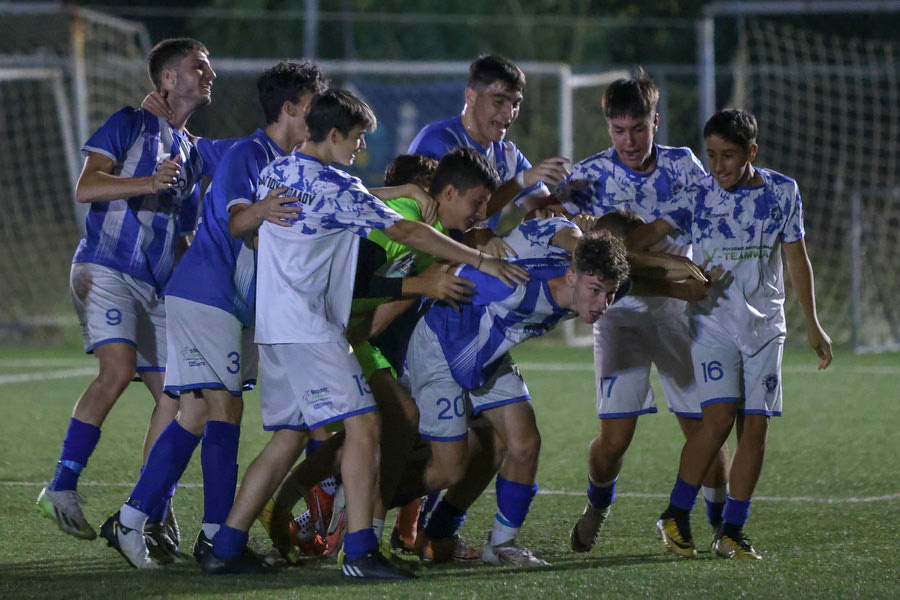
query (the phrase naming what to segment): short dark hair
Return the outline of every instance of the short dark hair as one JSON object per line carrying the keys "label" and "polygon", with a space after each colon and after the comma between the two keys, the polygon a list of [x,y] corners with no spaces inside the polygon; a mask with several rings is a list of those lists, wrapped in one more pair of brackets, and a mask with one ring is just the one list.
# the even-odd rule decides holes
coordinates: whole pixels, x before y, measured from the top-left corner
{"label": "short dark hair", "polygon": [[385,170],[385,186],[395,186],[413,183],[425,189],[429,189],[431,181],[438,164],[437,160],[418,154],[402,154],[394,158]]}
{"label": "short dark hair", "polygon": [[624,240],[638,227],[646,222],[637,213],[628,208],[620,207],[615,210],[605,213],[594,222],[591,231],[608,231],[618,238]]}
{"label": "short dark hair", "polygon": [[577,273],[596,276],[602,281],[614,281],[617,289],[629,275],[629,268],[626,248],[623,241],[606,230],[585,233],[578,241],[570,262],[571,266]]}
{"label": "short dark hair", "polygon": [[369,132],[374,131],[377,126],[377,120],[373,111],[365,102],[348,91],[340,89],[328,89],[316,95],[311,102],[310,108],[307,114],[306,121],[309,132],[309,142],[323,142],[332,128],[336,128],[342,135],[348,135],[353,128],[359,126]]}
{"label": "short dark hair", "polygon": [[497,81],[502,82],[507,89],[520,92],[524,94],[526,83],[525,75],[514,62],[505,57],[497,55],[482,55],[470,64],[468,87],[480,91]]}
{"label": "short dark hair", "polygon": [[639,118],[655,114],[659,100],[659,89],[643,68],[638,67],[631,77],[616,80],[608,86],[604,92],[602,100],[603,112],[607,119],[623,117],[630,117]]}
{"label": "short dark hair", "polygon": [[468,147],[458,147],[442,157],[433,176],[429,190],[430,195],[435,196],[450,184],[462,194],[475,187],[483,186],[493,193],[499,185],[499,176],[494,168],[480,152]]}
{"label": "short dark hair", "polygon": [[278,122],[283,104],[287,101],[297,103],[303,95],[310,93],[317,94],[327,89],[327,79],[322,70],[312,62],[297,62],[284,59],[265,71],[257,80],[257,87],[259,100],[264,112],[267,124]]}
{"label": "short dark hair", "polygon": [[190,38],[170,38],[161,41],[152,48],[148,56],[147,62],[148,74],[157,92],[162,88],[162,72],[175,61],[180,60],[187,54],[196,50],[209,54],[207,49],[200,41]]}
{"label": "short dark hair", "polygon": [[755,116],[751,113],[742,109],[731,108],[722,110],[716,113],[706,122],[703,132],[704,138],[716,135],[745,149],[749,148],[757,142],[758,126]]}

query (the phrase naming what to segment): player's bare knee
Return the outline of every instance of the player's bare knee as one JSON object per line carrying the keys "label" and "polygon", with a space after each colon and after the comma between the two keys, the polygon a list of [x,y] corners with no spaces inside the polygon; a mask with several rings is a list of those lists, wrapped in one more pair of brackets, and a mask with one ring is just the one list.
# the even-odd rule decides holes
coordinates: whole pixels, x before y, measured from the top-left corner
{"label": "player's bare knee", "polygon": [[537,464],[541,446],[541,439],[540,434],[536,433],[528,436],[516,436],[512,437],[508,440],[507,459],[519,464]]}

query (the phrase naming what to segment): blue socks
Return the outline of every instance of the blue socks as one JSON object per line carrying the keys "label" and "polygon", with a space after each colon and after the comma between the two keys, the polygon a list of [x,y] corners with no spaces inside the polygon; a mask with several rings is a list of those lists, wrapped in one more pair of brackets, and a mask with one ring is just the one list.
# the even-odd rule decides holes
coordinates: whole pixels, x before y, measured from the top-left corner
{"label": "blue socks", "polygon": [[203,478],[204,504],[203,523],[224,523],[233,504],[237,482],[238,465],[237,460],[240,432],[240,426],[222,421],[208,421],[205,427],[201,448],[201,458]]}
{"label": "blue socks", "polygon": [[614,501],[617,478],[610,483],[602,485],[595,484],[589,479],[587,494],[589,502],[594,509],[603,510],[611,506]]}
{"label": "blue socks", "polygon": [[249,537],[249,533],[234,528],[223,525],[215,535],[212,540],[213,545],[212,550],[214,555],[219,558],[225,560],[235,557],[242,554],[247,545]]}
{"label": "blue socks", "polygon": [[735,526],[739,529],[746,523],[749,517],[749,511],[752,500],[738,501],[728,495],[722,515],[724,523]]}
{"label": "blue socks", "polygon": [[343,550],[345,554],[345,560],[348,562],[353,561],[378,548],[378,541],[372,527],[345,534],[343,541]]}
{"label": "blue socks", "polygon": [[700,486],[691,485],[687,483],[679,477],[678,477],[671,493],[670,500],[671,505],[680,509],[690,512],[694,507]]}
{"label": "blue socks", "polygon": [[101,430],[97,427],[72,418],[63,442],[61,454],[53,477],[47,488],[52,491],[75,490],[77,486],[79,476],[99,441]]}
{"label": "blue socks", "polygon": [[466,518],[466,513],[451,504],[445,500],[441,500],[432,513],[424,530],[430,539],[441,539],[450,537],[456,534]]}
{"label": "blue socks", "polygon": [[166,427],[152,447],[145,466],[127,504],[147,515],[152,515],[155,511],[164,510],[164,499],[183,474],[200,439],[180,426],[174,418]]}

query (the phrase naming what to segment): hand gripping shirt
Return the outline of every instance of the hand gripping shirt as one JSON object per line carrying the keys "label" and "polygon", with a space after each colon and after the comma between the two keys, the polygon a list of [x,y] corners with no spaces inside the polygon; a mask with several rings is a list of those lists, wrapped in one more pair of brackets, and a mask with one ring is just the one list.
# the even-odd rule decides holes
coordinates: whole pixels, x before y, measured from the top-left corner
{"label": "hand gripping shirt", "polygon": [[[529,169],[533,166],[512,141],[504,140],[493,142],[488,147],[480,146],[466,131],[460,116],[431,123],[423,128],[412,141],[408,149],[408,154],[418,154],[438,160],[457,147],[470,147],[481,153],[497,171],[501,184],[511,180],[521,171]],[[521,191],[514,200],[517,204],[522,202],[530,195],[541,189],[546,190],[546,186],[541,182]],[[488,227],[494,229],[499,221],[499,212],[486,221]]]}
{"label": "hand gripping shirt", "polygon": [[526,284],[510,288],[498,279],[480,272],[468,265],[463,265],[454,273],[473,282],[476,288],[470,304],[460,304],[459,312],[444,303],[435,304],[423,318],[437,337],[454,379],[463,389],[475,389],[484,384],[498,364],[498,360],[514,346],[528,339],[542,335],[563,320],[574,317],[575,313],[558,306],[552,296],[547,282],[564,274],[569,265],[569,256],[549,256],[545,258],[522,260],[515,263],[527,269],[531,278]]}
{"label": "hand gripping shirt", "polygon": [[284,186],[289,188],[282,196],[296,199],[285,205],[301,207],[299,218],[292,221],[289,228],[266,222],[260,226],[257,275],[256,342],[265,344],[334,342],[341,340],[349,318],[360,236],[364,237],[374,229],[388,229],[403,218],[368,192],[359,179],[304,154],[294,153],[273,162],[262,171],[256,197],[261,200],[273,188]]}
{"label": "hand gripping shirt", "polygon": [[690,313],[699,326],[717,326],[729,333],[744,354],[753,355],[769,341],[787,333],[783,305],[785,298],[781,244],[802,240],[804,233],[801,198],[796,182],[789,177],[767,169],[757,168],[763,179],[763,185],[742,187],[732,192],[724,191],[710,175],[682,193],[692,200],[691,209],[679,209],[663,217],[677,230],[690,236],[699,260],[709,262],[709,268],[719,264],[729,272],[720,282],[713,284],[706,300],[691,304]]}
{"label": "hand gripping shirt", "polygon": [[221,158],[218,174],[213,180],[203,202],[202,217],[193,242],[176,267],[172,277],[165,289],[166,295],[175,296],[222,309],[233,314],[246,326],[252,324],[254,316],[256,276],[255,251],[245,241],[233,238],[229,232],[229,209],[236,204],[251,204],[257,200],[256,190],[260,172],[273,160],[284,156],[284,152],[260,129],[238,142]]}
{"label": "hand gripping shirt", "polygon": [[[690,149],[654,145],[657,165],[648,173],[638,173],[621,163],[613,146],[574,165],[571,174],[559,185],[554,194],[568,213],[575,214],[589,214],[599,217],[618,208],[626,208],[633,211],[646,222],[650,222],[683,206],[687,199],[678,193],[689,185],[698,181],[706,175],[702,165]],[[685,305],[683,301],[670,298],[629,296],[609,309],[604,318],[632,318],[667,319],[684,312]],[[675,240],[670,238],[654,249],[682,256],[691,256],[690,240],[686,238]]]}
{"label": "hand gripping shirt", "polygon": [[180,160],[181,170],[177,184],[169,190],[105,202],[93,202],[85,219],[86,230],[72,261],[99,264],[127,274],[152,285],[161,293],[172,272],[176,242],[179,234],[193,230],[199,199],[199,182],[205,167],[199,151],[193,146],[187,136],[162,119],[140,109],[127,107],[112,115],[87,141],[82,148],[84,154],[95,152],[110,158],[114,163],[112,174],[123,177],[137,177],[152,176],[164,160]]}

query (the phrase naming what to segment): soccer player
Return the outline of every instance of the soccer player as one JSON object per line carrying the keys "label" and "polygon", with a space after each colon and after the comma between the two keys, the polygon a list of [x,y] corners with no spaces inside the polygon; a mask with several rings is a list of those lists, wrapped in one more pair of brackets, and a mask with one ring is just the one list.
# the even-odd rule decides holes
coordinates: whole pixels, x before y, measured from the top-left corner
{"label": "soccer player", "polygon": [[457,244],[425,224],[404,220],[364,189],[359,180],[329,165],[350,165],[365,143],[365,133],[375,127],[375,116],[366,104],[344,90],[329,90],[313,98],[307,118],[309,136],[298,152],[272,162],[261,174],[256,197],[264,197],[272,189],[287,187],[285,197],[296,199],[286,205],[302,208],[287,228],[266,222],[260,227],[257,280],[256,333],[262,370],[267,374],[261,400],[264,427],[274,432],[271,440],[248,468],[228,518],[213,539],[212,549],[203,557],[202,569],[209,573],[258,571],[262,566],[257,557],[245,552],[249,528],[299,455],[308,436],[306,430],[343,420],[346,435],[340,468],[346,497],[347,532],[344,539],[343,575],[352,577],[405,578],[409,575],[386,561],[379,551],[371,524],[380,429],[378,415],[356,359],[350,354],[344,331],[348,321],[359,237],[381,228],[391,237],[447,260],[472,263],[506,282],[525,280],[525,270]]}
{"label": "soccer player", "polygon": [[[514,542],[537,489],[535,479],[541,442],[527,388],[507,352],[516,344],[546,332],[562,320],[577,316],[593,324],[607,309],[628,272],[624,243],[605,232],[588,234],[579,240],[571,257],[549,254],[542,258],[519,261],[532,275],[528,284],[512,290],[463,266],[458,273],[476,283],[476,291],[471,304],[462,305],[460,312],[441,304],[435,305],[418,324],[411,339],[408,360],[412,393],[420,410],[419,432],[431,442],[431,458],[425,473],[425,486],[433,491],[463,482],[471,465],[468,454],[468,421],[471,415],[483,417],[503,440],[506,450],[496,481],[498,509],[493,529],[481,556],[484,563],[529,566],[548,565]],[[425,532],[441,539],[452,537],[461,524],[466,506],[453,511],[444,501],[431,517]]]}
{"label": "soccer player", "polygon": [[[608,314],[594,325],[594,355],[600,432],[589,445],[588,505],[571,530],[570,541],[574,552],[590,551],[614,500],[617,480],[640,415],[657,412],[650,382],[651,363],[656,365],[670,411],[675,413],[685,436],[698,426],[700,413],[689,408],[694,379],[693,369],[689,359],[689,336],[683,301],[671,298],[653,298],[630,295],[609,309]],[[660,91],[642,69],[629,78],[617,80],[606,89],[602,102],[613,147],[579,162],[554,194],[568,213],[599,216],[619,208],[629,208],[647,223],[668,211],[678,191],[706,175],[701,164],[689,149],[655,145],[654,136],[660,117],[656,111]],[[724,451],[703,484],[711,522],[717,526],[725,499]],[[664,249],[680,256],[690,257],[690,247],[667,238]]]}
{"label": "soccer player", "polygon": [[761,559],[742,530],[749,516],[751,498],[762,469],[769,417],[782,415],[781,359],[786,335],[782,254],[805,317],[809,343],[819,356],[818,369],[826,369],[832,361],[831,341],[818,322],[812,269],[805,248],[801,198],[795,180],[774,171],[752,166],[757,153],[757,122],[753,115],[741,109],[727,109],[714,114],[703,127],[711,174],[682,192],[685,203],[637,230],[631,238],[636,249],[646,248],[670,233],[684,234],[722,275],[712,286],[707,299],[689,305],[693,337],[690,354],[697,377],[696,408],[702,411],[701,423],[688,437],[682,452],[678,476],[667,507],[656,526],[667,548],[681,556],[696,556],[688,519],[702,478],[732,429],[736,425],[737,442],[729,474],[729,491],[721,523],[711,547],[718,556],[731,559]]}
{"label": "soccer player", "polygon": [[236,486],[243,385],[255,383],[258,358],[252,339],[255,301],[255,252],[251,237],[263,220],[287,227],[286,218],[297,218],[297,209],[282,206],[283,201],[272,195],[256,202],[256,188],[260,171],[270,162],[289,153],[307,137],[305,117],[312,97],[326,88],[325,76],[314,64],[283,61],[263,73],[256,83],[267,126],[235,144],[224,156],[203,203],[203,216],[193,243],[175,269],[166,289],[166,322],[169,362],[165,378],[165,391],[181,396],[176,418],[168,424],[152,448],[139,479],[126,504],[101,527],[101,535],[136,568],[154,568],[159,564],[151,558],[142,532],[149,517],[166,502],[201,439],[204,486],[203,524],[194,549],[198,560],[230,510]]}
{"label": "soccer player", "polygon": [[[531,198],[543,198],[550,195],[545,183],[554,184],[566,177],[567,158],[552,157],[533,167],[513,142],[505,139],[507,132],[518,116],[524,96],[526,81],[524,73],[510,59],[495,55],[482,55],[470,64],[470,73],[465,95],[465,104],[460,116],[434,122],[424,127],[411,142],[408,152],[438,159],[454,148],[461,146],[471,147],[484,155],[499,174],[502,184],[492,196],[486,211],[489,229],[498,229],[498,233],[507,232],[520,222],[523,214],[533,207],[526,202]],[[508,210],[509,218],[504,215],[504,223],[500,223],[500,211],[513,199],[524,207],[523,211]]]}
{"label": "soccer player", "polygon": [[56,521],[62,531],[83,539],[94,539],[97,534],[85,518],[79,505],[85,502],[77,491],[78,478],[99,441],[101,424],[136,372],[154,398],[155,406],[145,440],[144,455],[176,412],[179,404],[162,391],[166,357],[165,314],[161,293],[171,274],[177,249],[182,243],[182,234],[193,230],[199,196],[198,183],[207,166],[184,132],[186,124],[193,111],[210,102],[214,72],[210,66],[208,50],[196,39],[167,39],[154,46],[148,57],[148,73],[155,89],[168,98],[173,116],[169,121],[128,106],[111,116],[83,145],[86,160],[76,187],[76,201],[91,204],[86,219],[86,230],[73,259],[70,285],[87,352],[97,355],[100,371],[76,403],[53,479],[41,492],[36,503],[42,514]]}

